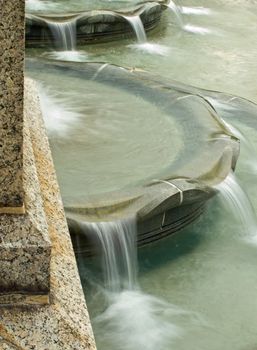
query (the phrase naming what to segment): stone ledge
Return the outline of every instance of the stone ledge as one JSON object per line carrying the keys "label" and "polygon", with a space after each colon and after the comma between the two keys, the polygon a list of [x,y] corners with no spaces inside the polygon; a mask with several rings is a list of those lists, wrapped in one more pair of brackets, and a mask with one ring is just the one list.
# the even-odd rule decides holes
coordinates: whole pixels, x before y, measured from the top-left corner
{"label": "stone ledge", "polygon": [[21,350],[96,350],[95,342],[79,277],[73,249],[71,243],[53,164],[39,107],[39,103],[35,86],[32,81],[26,81],[25,90],[25,116],[27,121],[26,128],[30,127],[30,132],[44,209],[48,226],[48,231],[52,244],[52,249],[50,271],[50,304],[44,306],[32,305],[24,307],[2,307],[0,311],[0,349]]}
{"label": "stone ledge", "polygon": [[[30,300],[29,296],[40,295],[48,296],[50,289],[50,269],[51,245],[48,233],[48,228],[45,216],[35,161],[28,127],[26,117],[24,121],[23,168],[23,179],[25,198],[25,214],[4,214],[0,215],[0,262],[1,266],[0,273],[0,306],[8,304],[26,304]],[[48,301],[48,297],[37,299],[39,303]]]}

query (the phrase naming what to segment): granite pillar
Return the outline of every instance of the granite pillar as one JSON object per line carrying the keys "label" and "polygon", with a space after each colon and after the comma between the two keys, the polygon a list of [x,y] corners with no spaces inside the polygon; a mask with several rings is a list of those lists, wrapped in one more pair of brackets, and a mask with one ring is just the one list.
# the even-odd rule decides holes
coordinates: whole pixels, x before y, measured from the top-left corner
{"label": "granite pillar", "polygon": [[23,127],[23,92],[24,78],[23,74],[24,58],[24,8],[25,0],[8,1],[4,0],[0,0],[0,43],[1,70],[0,77],[0,213],[24,213],[23,165],[23,154],[22,150],[23,142],[23,137],[22,133]]}
{"label": "granite pillar", "polygon": [[49,302],[51,245],[48,233],[48,228],[44,210],[35,159],[28,128],[24,128],[24,57],[25,53],[24,34],[25,0],[0,0],[0,55],[1,59],[0,88],[0,305],[27,304],[35,303],[44,304]]}

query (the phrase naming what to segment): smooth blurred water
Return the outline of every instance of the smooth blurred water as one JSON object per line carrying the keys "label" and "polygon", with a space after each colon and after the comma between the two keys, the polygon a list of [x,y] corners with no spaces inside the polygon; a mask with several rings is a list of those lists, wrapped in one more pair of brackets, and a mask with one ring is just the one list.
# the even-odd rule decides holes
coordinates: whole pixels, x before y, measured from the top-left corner
{"label": "smooth blurred water", "polygon": [[95,1],[88,0],[72,0],[74,1],[66,0],[26,0],[26,8],[28,12],[35,13],[68,13],[82,11],[102,9],[111,9],[124,8],[135,5],[139,1],[135,0],[93,0]]}
{"label": "smooth blurred water", "polygon": [[[139,251],[139,271],[138,282],[141,287],[140,291],[125,291],[115,295],[111,304],[101,283],[101,276],[97,259],[85,260],[80,256],[79,266],[99,350],[156,350],[255,350],[257,346],[257,237],[246,229],[244,225],[254,226],[248,216],[252,209],[255,214],[257,210],[257,188],[256,183],[257,155],[257,136],[256,127],[244,122],[244,115],[241,120],[225,119],[243,135],[248,142],[242,142],[240,159],[236,171],[236,175],[252,206],[240,200],[240,190],[236,198],[241,202],[237,213],[218,196],[211,201],[206,211],[200,220],[178,234],[143,249]],[[77,48],[86,54],[83,60],[107,62],[144,69],[159,75],[204,88],[227,92],[247,98],[257,102],[257,60],[257,0],[178,0],[177,4],[182,12],[182,18],[185,30],[179,26],[172,11],[166,11],[159,30],[154,34],[148,36],[148,45],[159,45],[167,50],[160,56],[157,50],[140,50],[134,39],[101,45],[87,45]],[[79,121],[80,115],[75,106],[64,115],[64,123],[50,127],[63,135],[72,130],[71,120]],[[28,55],[51,55],[51,51],[39,50],[28,50]],[[89,105],[89,109],[95,116],[95,102]],[[112,111],[107,97],[106,102],[108,113]],[[127,109],[133,107],[128,98]],[[237,192],[231,188],[233,195]]]}

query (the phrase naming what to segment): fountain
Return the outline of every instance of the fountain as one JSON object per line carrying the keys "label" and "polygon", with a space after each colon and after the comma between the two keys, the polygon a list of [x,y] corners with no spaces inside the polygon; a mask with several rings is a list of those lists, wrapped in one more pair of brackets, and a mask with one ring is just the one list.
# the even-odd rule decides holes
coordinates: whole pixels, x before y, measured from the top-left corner
{"label": "fountain", "polygon": [[[144,73],[134,72],[110,65],[93,64],[49,63],[45,61],[27,60],[30,73],[34,71],[39,79],[38,71],[42,71],[44,81],[57,92],[60,85],[53,84],[57,79],[58,73],[65,69],[76,82],[72,91],[78,99],[83,96],[85,106],[79,111],[80,117],[74,119],[73,126],[78,142],[74,142],[72,130],[59,137],[50,130],[50,139],[57,169],[63,169],[58,173],[71,234],[82,249],[91,255],[95,248],[90,242],[90,229],[85,235],[83,222],[110,221],[136,215],[138,223],[138,245],[141,246],[157,240],[181,229],[196,219],[203,211],[207,200],[215,194],[212,186],[221,182],[235,166],[239,149],[238,139],[229,131],[209,103],[199,96],[161,82],[158,89],[155,81]],[[122,105],[128,97],[137,109],[147,110],[151,120],[149,134],[154,122],[157,127],[153,137],[147,142],[141,142],[147,127],[138,130],[138,123],[143,121],[132,116],[120,119],[112,109],[112,118],[106,121],[107,106],[103,101],[112,101],[111,94],[116,95],[118,105]],[[94,100],[89,101],[84,97],[93,93],[96,97],[100,85],[103,104],[103,116],[92,122],[83,116]],[[98,142],[106,142],[106,151],[98,151]],[[52,119],[47,109],[43,107],[46,120]],[[161,100],[163,104],[156,109],[156,103]],[[71,84],[69,79],[64,83],[68,88]],[[179,135],[183,135],[184,141],[182,146]],[[142,156],[134,158],[140,149]],[[85,89],[85,80],[90,90]],[[85,149],[92,150],[85,155]],[[162,92],[166,87],[168,94]],[[158,120],[162,114],[162,123]],[[98,156],[92,159],[91,154]]]}
{"label": "fountain", "polygon": [[[103,9],[101,0],[89,11],[79,7],[66,13],[37,11],[27,14],[27,73],[39,82],[41,102],[71,235],[99,349],[122,350],[190,348],[218,350],[223,348],[237,350],[254,347],[256,343],[255,329],[257,309],[255,305],[256,223],[257,193],[255,181],[257,150],[256,124],[257,106],[246,99],[257,101],[252,81],[257,77],[257,71],[252,63],[255,56],[253,28],[257,31],[254,14],[255,4],[232,6],[221,0],[222,6],[211,0],[207,10],[202,2],[193,0],[188,7],[164,1],[135,4],[122,10],[121,2],[108,2],[108,8]],[[45,60],[46,49],[53,41],[47,22],[70,23],[76,21],[77,47],[88,52],[87,62],[81,63]],[[144,55],[141,50],[130,50],[130,40],[114,41],[136,36],[138,43],[132,47],[141,47],[152,42],[170,49],[164,56]],[[163,11],[168,7],[173,11],[174,17]],[[160,30],[149,34],[159,24]],[[70,35],[62,26],[62,33]],[[225,94],[213,90],[230,92]],[[244,94],[245,99],[236,96]]]}
{"label": "fountain", "polygon": [[157,25],[161,18],[162,12],[167,8],[161,2],[146,2],[132,8],[116,10],[108,10],[86,11],[76,12],[67,14],[27,13],[26,18],[26,45],[29,47],[39,47],[53,45],[53,38],[62,43],[66,35],[70,36],[72,26],[73,29],[72,34],[76,30],[77,43],[84,44],[111,41],[123,38],[129,37],[133,34],[135,29],[137,30],[136,35],[141,35],[139,40],[144,40],[143,35],[143,31],[152,31]]}

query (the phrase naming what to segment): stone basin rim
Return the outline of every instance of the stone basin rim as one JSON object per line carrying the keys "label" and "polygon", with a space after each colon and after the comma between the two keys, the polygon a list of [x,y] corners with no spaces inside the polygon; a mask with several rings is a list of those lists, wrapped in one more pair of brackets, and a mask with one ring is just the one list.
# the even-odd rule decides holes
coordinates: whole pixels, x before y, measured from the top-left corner
{"label": "stone basin rim", "polygon": [[[239,143],[237,138],[225,127],[225,138],[221,141],[227,143],[222,154],[228,163],[226,170],[215,178],[211,178],[204,180],[206,174],[202,174],[201,178],[193,178],[173,177],[157,179],[158,184],[153,181],[147,182],[144,186],[140,186],[128,191],[120,190],[116,192],[111,192],[118,200],[112,200],[112,205],[109,200],[110,194],[97,196],[91,196],[90,203],[82,201],[73,205],[66,206],[66,214],[79,213],[83,207],[85,215],[87,209],[88,218],[92,217],[90,221],[95,221],[97,215],[93,212],[99,209],[99,214],[108,212],[107,208],[113,206],[112,213],[123,204],[127,201],[129,206],[132,204],[131,211],[134,208],[139,218],[150,216],[159,211],[158,208],[150,208],[146,209],[145,205],[149,199],[149,191],[154,193],[155,198],[157,196],[155,188],[157,186],[159,190],[168,191],[171,198],[174,197],[172,201],[164,194],[164,202],[167,201],[170,208],[178,206],[182,204],[180,199],[181,187],[184,193],[183,204],[187,204],[198,198],[197,200],[206,200],[212,196],[216,191],[211,187],[221,182],[228,174],[231,168],[234,169],[239,152]],[[93,62],[87,63],[77,63],[57,62],[52,60],[40,59],[27,59],[27,66],[43,66],[50,69],[56,69],[62,71],[67,70],[73,74],[78,74],[83,75],[82,79],[89,80],[98,70],[101,64]],[[106,81],[101,81],[101,76],[108,67],[119,75],[133,81],[144,86],[154,81],[158,80],[162,84],[160,77],[153,77],[144,72],[129,69],[113,65],[110,65],[101,72],[99,82],[106,85]],[[174,186],[167,189],[167,185],[163,182],[171,182]],[[205,98],[199,95],[199,89],[197,93],[191,94],[203,99]],[[163,201],[158,202],[157,207],[162,208]],[[128,216],[126,210],[123,216]],[[137,201],[141,204],[134,206]],[[194,158],[190,161],[194,163]],[[153,88],[157,89],[156,84]],[[231,148],[227,151],[226,147]],[[147,188],[147,194],[144,193]],[[120,84],[124,84],[121,80]]]}
{"label": "stone basin rim", "polygon": [[69,20],[77,20],[82,19],[85,17],[92,17],[100,15],[110,15],[119,17],[126,16],[139,16],[145,12],[145,11],[160,5],[164,9],[168,8],[164,1],[160,0],[161,1],[156,1],[148,1],[136,4],[130,8],[113,9],[115,10],[107,9],[88,10],[78,11],[74,11],[62,13],[52,13],[32,12],[28,12],[25,14],[25,18],[28,19],[41,20],[39,19],[46,20],[56,20],[62,22]]}
{"label": "stone basin rim", "polygon": [[162,6],[165,10],[168,6],[169,0],[149,0],[147,1],[142,1],[130,6],[125,8],[111,9],[104,8],[96,9],[87,9],[79,11],[63,12],[52,13],[52,14],[47,12],[39,11],[26,12],[25,16],[29,18],[31,16],[42,17],[47,19],[53,17],[64,17],[62,18],[68,17],[93,13],[91,14],[97,15],[101,14],[118,13],[126,15],[130,13],[136,13],[140,15],[148,6],[156,7],[154,6],[158,5]]}

